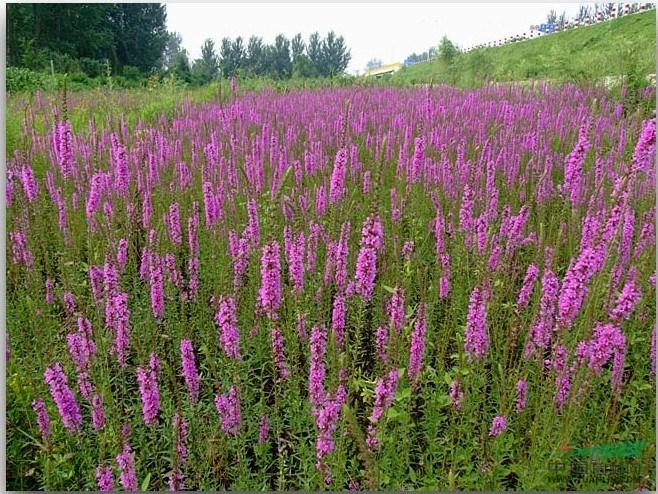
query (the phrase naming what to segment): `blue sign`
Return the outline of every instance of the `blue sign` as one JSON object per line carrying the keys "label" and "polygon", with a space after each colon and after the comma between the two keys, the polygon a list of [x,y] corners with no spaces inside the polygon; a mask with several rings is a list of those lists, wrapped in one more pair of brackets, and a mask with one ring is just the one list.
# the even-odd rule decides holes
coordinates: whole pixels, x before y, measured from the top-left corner
{"label": "blue sign", "polygon": [[547,23],[545,24],[541,24],[539,27],[539,31],[543,33],[551,33],[555,32],[555,24],[551,23]]}

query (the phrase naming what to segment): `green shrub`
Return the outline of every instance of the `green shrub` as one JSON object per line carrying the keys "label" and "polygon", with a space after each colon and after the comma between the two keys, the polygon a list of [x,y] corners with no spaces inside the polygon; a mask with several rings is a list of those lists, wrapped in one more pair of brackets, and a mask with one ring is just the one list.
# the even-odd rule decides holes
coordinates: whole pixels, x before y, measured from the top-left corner
{"label": "green shrub", "polygon": [[90,77],[94,78],[101,77],[105,75],[105,64],[98,60],[87,58],[81,58],[79,61],[81,69],[85,73]]}
{"label": "green shrub", "polygon": [[142,74],[139,68],[127,65],[123,67],[122,73],[123,77],[130,81],[137,81],[142,78]]}
{"label": "green shrub", "polygon": [[52,81],[48,81],[48,76],[44,74],[36,72],[26,68],[8,67],[6,73],[6,91],[10,93],[21,92],[25,91],[32,92],[38,89],[46,89],[52,85]]}

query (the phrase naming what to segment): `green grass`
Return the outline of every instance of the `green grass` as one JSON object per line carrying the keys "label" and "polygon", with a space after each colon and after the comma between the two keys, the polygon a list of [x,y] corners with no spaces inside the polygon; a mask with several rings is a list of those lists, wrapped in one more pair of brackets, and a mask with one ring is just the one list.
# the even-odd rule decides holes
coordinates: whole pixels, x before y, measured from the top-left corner
{"label": "green grass", "polygon": [[595,81],[607,76],[617,76],[638,73],[644,75],[656,73],[656,11],[654,10],[594,25],[500,47],[482,48],[459,56],[452,69],[440,60],[403,68],[391,78],[391,82],[406,83],[441,82],[455,83],[461,85],[474,85],[486,79],[502,82],[544,79],[563,82]]}

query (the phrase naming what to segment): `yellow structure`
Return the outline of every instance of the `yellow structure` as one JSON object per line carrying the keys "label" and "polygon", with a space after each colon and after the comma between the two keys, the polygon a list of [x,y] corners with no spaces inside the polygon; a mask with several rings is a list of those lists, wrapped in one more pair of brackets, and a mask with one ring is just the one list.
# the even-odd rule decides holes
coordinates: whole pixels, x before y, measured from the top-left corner
{"label": "yellow structure", "polygon": [[365,77],[373,76],[377,78],[395,73],[403,67],[403,63],[392,63],[394,64],[383,65],[379,67],[367,70],[364,74]]}

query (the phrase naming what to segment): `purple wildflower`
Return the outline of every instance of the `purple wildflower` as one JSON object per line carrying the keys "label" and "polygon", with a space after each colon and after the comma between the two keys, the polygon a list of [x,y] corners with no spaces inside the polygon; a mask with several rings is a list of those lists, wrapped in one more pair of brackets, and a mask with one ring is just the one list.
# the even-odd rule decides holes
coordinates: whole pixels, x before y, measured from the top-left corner
{"label": "purple wildflower", "polygon": [[137,481],[134,463],[134,460],[131,448],[129,444],[125,443],[122,452],[116,457],[116,461],[120,469],[120,482],[125,491],[137,491]]}
{"label": "purple wildflower", "polygon": [[656,373],[656,328],[654,325],[654,328],[652,332],[651,343],[651,349],[650,353],[651,361],[651,373],[655,375]]}
{"label": "purple wildflower", "polygon": [[35,412],[37,416],[37,423],[40,435],[45,440],[49,437],[51,433],[50,424],[50,419],[46,407],[45,403],[43,399],[39,397],[32,402],[32,407]]}
{"label": "purple wildflower", "polygon": [[94,394],[92,400],[92,425],[97,431],[103,428],[105,424],[106,420],[103,404],[102,396],[98,394]]}
{"label": "purple wildflower", "polygon": [[116,357],[121,367],[127,368],[126,359],[128,350],[130,343],[129,338],[130,328],[129,324],[130,314],[127,304],[128,300],[128,293],[118,293],[110,300],[109,304],[112,308],[111,325],[108,325],[115,330],[115,338],[112,346],[111,351]]}
{"label": "purple wildflower", "polygon": [[326,350],[326,329],[321,325],[317,325],[312,328],[310,340],[310,358],[309,381],[309,399],[314,408],[319,407],[323,402],[325,398],[324,382],[325,374],[325,369],[324,358]]}
{"label": "purple wildflower", "polygon": [[156,319],[162,319],[164,316],[165,307],[164,300],[164,284],[162,260],[158,255],[150,255],[150,262],[149,272],[150,278],[150,285],[151,307],[153,315]]}
{"label": "purple wildflower", "polygon": [[451,405],[457,410],[461,408],[462,402],[464,397],[464,393],[460,389],[460,382],[458,378],[452,381],[450,387],[450,391],[449,395],[451,400]]}
{"label": "purple wildflower", "polygon": [[402,255],[405,260],[405,262],[410,262],[413,253],[414,245],[414,241],[412,240],[407,240],[403,245],[402,251]]}
{"label": "purple wildflower", "polygon": [[285,244],[285,253],[289,271],[289,276],[293,286],[292,291],[293,294],[299,294],[303,291],[304,283],[304,263],[305,241],[304,233],[300,232],[298,235],[294,236],[289,226],[286,225],[284,230]]}
{"label": "purple wildflower", "polygon": [[554,400],[555,405],[557,410],[560,410],[564,405],[569,394],[571,387],[570,369],[565,369],[558,373],[556,377],[556,394]]}
{"label": "purple wildflower", "polygon": [[465,349],[468,354],[468,359],[471,363],[474,358],[480,360],[486,353],[489,346],[489,339],[486,318],[486,310],[487,296],[486,292],[478,287],[475,287],[472,292],[470,298],[465,337]]}
{"label": "purple wildflower", "polygon": [[239,338],[239,330],[237,326],[236,304],[234,298],[221,296],[219,302],[219,309],[215,316],[215,321],[219,329],[219,340],[226,355],[240,361]]}
{"label": "purple wildflower", "polygon": [[589,282],[602,265],[603,260],[599,249],[587,248],[574,260],[565,274],[559,296],[558,303],[557,326],[562,329],[569,329],[573,323],[583,303],[588,291]]}
{"label": "purple wildflower", "polygon": [[636,144],[633,157],[633,167],[637,170],[643,170],[648,166],[654,163],[655,156],[656,136],[656,119],[649,119],[644,121],[640,137]]}
{"label": "purple wildflower", "polygon": [[[539,314],[531,326],[530,333],[524,352],[524,358],[528,358],[534,354],[537,348],[543,349],[547,348],[550,342],[558,297],[559,287],[559,281],[557,277],[551,269],[548,261],[542,279],[542,291]],[[549,250],[546,257],[550,258],[549,254],[553,252]]]}
{"label": "purple wildflower", "polygon": [[335,266],[335,283],[340,288],[344,288],[347,277],[347,266],[349,249],[348,244],[351,228],[350,222],[344,222],[341,227],[340,239],[336,247],[334,260]]}
{"label": "purple wildflower", "polygon": [[342,348],[344,341],[344,335],[346,312],[345,298],[342,294],[337,294],[334,299],[332,314],[332,331],[336,339],[337,344]]}
{"label": "purple wildflower", "polygon": [[239,237],[235,231],[229,231],[229,250],[233,260],[233,272],[234,276],[233,281],[234,288],[236,290],[242,286],[249,262],[249,240],[244,237]]}
{"label": "purple wildflower", "polygon": [[75,298],[73,294],[69,291],[65,292],[63,299],[64,301],[65,312],[66,310],[67,314],[72,315],[75,311]]}
{"label": "purple wildflower", "polygon": [[51,278],[47,278],[45,284],[45,293],[46,291],[45,299],[46,303],[50,305],[54,302],[54,280]]}
{"label": "purple wildflower", "polygon": [[493,420],[489,432],[489,436],[494,437],[498,436],[504,432],[507,428],[508,424],[506,416],[496,416]]}
{"label": "purple wildflower", "polygon": [[26,196],[28,200],[31,204],[36,198],[38,193],[38,185],[34,176],[32,168],[28,165],[24,165],[21,170],[20,179]]}
{"label": "purple wildflower", "polygon": [[114,485],[113,472],[111,466],[98,466],[96,470],[96,477],[98,490],[101,492],[111,492],[115,490]]}
{"label": "purple wildflower", "polygon": [[121,272],[125,270],[128,252],[128,240],[123,238],[119,240],[117,252],[117,263]]}
{"label": "purple wildflower", "polygon": [[515,410],[517,414],[521,413],[525,409],[527,400],[527,382],[523,379],[519,379],[516,385],[516,397]]}
{"label": "purple wildflower", "polygon": [[241,420],[240,413],[240,402],[236,386],[232,386],[227,394],[223,395],[216,395],[215,400],[216,408],[222,422],[222,429],[228,434],[234,436],[238,434]]}
{"label": "purple wildflower", "polygon": [[316,452],[317,462],[316,467],[324,476],[324,480],[327,484],[331,483],[331,475],[324,462],[324,457],[335,449],[335,444],[332,435],[337,427],[342,407],[345,402],[347,395],[342,381],[333,396],[327,396],[324,402],[315,414],[316,418],[316,425],[318,429],[318,434],[316,442]]}
{"label": "purple wildflower", "polygon": [[331,177],[330,185],[329,200],[330,204],[336,204],[342,197],[345,190],[345,181],[346,171],[347,153],[345,149],[341,148],[337,152]]}
{"label": "purple wildflower", "polygon": [[530,264],[527,269],[523,284],[518,296],[517,305],[516,309],[517,313],[528,305],[534,286],[534,285],[539,273],[539,270],[535,264]]}
{"label": "purple wildflower", "polygon": [[396,368],[389,372],[386,377],[378,380],[375,387],[375,397],[373,410],[369,418],[368,436],[366,440],[368,447],[372,452],[378,445],[378,440],[376,434],[377,430],[376,426],[384,412],[392,403],[395,396],[396,389],[398,384],[399,372]]}
{"label": "purple wildflower", "polygon": [[396,287],[393,291],[388,307],[388,315],[391,326],[399,335],[405,323],[404,302],[404,292],[402,288]]}
{"label": "purple wildflower", "polygon": [[168,227],[169,236],[171,241],[174,245],[181,245],[182,241],[182,237],[180,221],[180,211],[178,203],[174,202],[170,206],[168,215],[165,212],[165,222]]}
{"label": "purple wildflower", "polygon": [[258,210],[258,206],[256,200],[251,197],[247,202],[248,221],[248,225],[245,231],[245,237],[251,242],[252,246],[257,247],[260,243],[260,228]]}
{"label": "purple wildflower", "polygon": [[47,368],[44,375],[46,381],[50,387],[50,393],[57,406],[65,427],[72,432],[78,431],[82,423],[82,419],[78,404],[73,393],[68,385],[68,381],[59,362]]}
{"label": "purple wildflower", "polygon": [[281,302],[280,251],[278,242],[274,241],[263,246],[261,261],[261,286],[259,290],[259,301],[261,306],[272,321],[277,319],[277,312],[280,306]]}
{"label": "purple wildflower", "polygon": [[605,324],[597,323],[594,329],[593,336],[587,344],[587,348],[588,366],[596,375],[600,374],[604,365],[609,361],[612,356],[621,353],[625,353],[626,345],[626,340],[620,328],[613,324]]}
{"label": "purple wildflower", "polygon": [[157,424],[157,417],[160,406],[160,398],[158,386],[158,379],[159,361],[155,353],[151,353],[148,368],[137,367],[137,379],[141,396],[143,417],[146,424],[150,426]]}
{"label": "purple wildflower", "polygon": [[184,339],[180,343],[180,347],[183,375],[188,391],[190,400],[193,405],[197,402],[199,393],[199,377],[195,361],[195,358],[192,344],[190,340]]}
{"label": "purple wildflower", "polygon": [[269,421],[267,415],[262,415],[260,419],[259,430],[259,436],[258,443],[262,445],[266,442],[268,436],[269,430]]}
{"label": "purple wildflower", "polygon": [[614,322],[619,322],[629,319],[630,315],[639,301],[642,294],[636,282],[637,273],[636,268],[632,267],[629,271],[626,282],[616,301],[615,306],[610,312],[610,319]]}
{"label": "purple wildflower", "polygon": [[370,301],[372,297],[375,283],[377,264],[376,250],[366,246],[362,246],[358,255],[356,267],[356,292],[360,294],[366,301]]}
{"label": "purple wildflower", "polygon": [[169,487],[170,491],[179,491],[184,489],[183,480],[184,480],[182,468],[186,461],[187,455],[187,441],[188,435],[187,424],[180,414],[176,413],[173,418],[174,440],[175,446],[176,460],[169,478]]}
{"label": "purple wildflower", "polygon": [[381,324],[376,330],[376,347],[377,355],[381,363],[385,364],[387,360],[386,347],[388,340],[389,335],[387,326]]}
{"label": "purple wildflower", "polygon": [[412,333],[408,369],[408,377],[416,384],[420,373],[425,345],[426,322],[425,317],[425,305],[423,303],[418,307],[416,319]]}
{"label": "purple wildflower", "polygon": [[271,335],[272,347],[275,365],[277,367],[280,379],[284,380],[289,377],[290,373],[285,362],[285,355],[284,351],[285,347],[285,341],[281,329],[276,326],[272,328]]}

